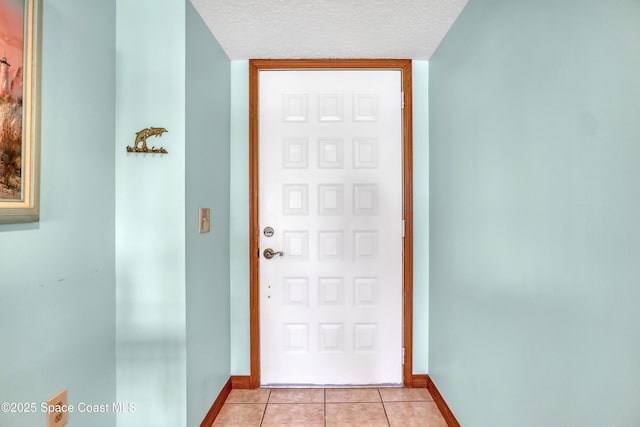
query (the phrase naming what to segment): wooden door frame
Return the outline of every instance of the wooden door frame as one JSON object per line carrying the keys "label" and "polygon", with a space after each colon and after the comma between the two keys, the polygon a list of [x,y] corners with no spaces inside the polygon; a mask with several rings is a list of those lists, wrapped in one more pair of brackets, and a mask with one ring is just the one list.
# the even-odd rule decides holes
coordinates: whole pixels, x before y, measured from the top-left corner
{"label": "wooden door frame", "polygon": [[259,70],[330,69],[381,69],[400,70],[402,74],[402,84],[404,95],[403,128],[403,213],[405,224],[405,235],[403,243],[403,342],[404,352],[403,381],[405,386],[410,387],[414,385],[412,366],[413,320],[413,180],[412,139],[412,75],[411,60],[401,59],[329,59],[325,60],[307,59],[275,60],[271,59],[254,59],[249,61],[249,164],[250,254],[250,367],[249,387],[254,388],[260,387],[260,337],[259,294],[259,178],[258,150],[259,146],[259,114],[258,110],[259,100]]}

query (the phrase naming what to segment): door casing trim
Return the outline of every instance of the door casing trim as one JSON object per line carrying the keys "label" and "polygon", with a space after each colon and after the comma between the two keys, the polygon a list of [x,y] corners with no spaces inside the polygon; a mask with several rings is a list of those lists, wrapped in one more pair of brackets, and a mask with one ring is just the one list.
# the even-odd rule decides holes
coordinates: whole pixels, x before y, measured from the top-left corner
{"label": "door casing trim", "polygon": [[249,198],[250,222],[249,226],[250,236],[249,242],[250,258],[250,369],[249,384],[252,389],[260,387],[259,258],[259,192],[258,135],[259,131],[258,114],[258,78],[260,70],[331,69],[389,69],[401,71],[404,96],[403,125],[403,217],[405,222],[403,248],[403,343],[404,351],[403,382],[406,387],[413,387],[412,359],[413,329],[413,162],[412,139],[412,75],[411,60],[401,59],[253,59],[249,61]]}

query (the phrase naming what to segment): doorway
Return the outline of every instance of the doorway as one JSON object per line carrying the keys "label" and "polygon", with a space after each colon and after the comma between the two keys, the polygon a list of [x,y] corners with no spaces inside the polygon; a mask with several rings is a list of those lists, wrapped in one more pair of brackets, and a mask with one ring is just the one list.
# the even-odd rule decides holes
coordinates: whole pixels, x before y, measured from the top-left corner
{"label": "doorway", "polygon": [[[250,64],[250,127],[251,369],[250,384],[254,387],[267,383],[344,383],[351,384],[412,382],[412,253],[411,62],[406,60],[252,60]],[[380,151],[379,129],[359,130],[347,136],[340,134],[346,121],[360,121],[359,125],[377,122],[378,109],[394,103],[398,106],[396,190],[384,190],[386,195],[395,192],[399,199],[379,207],[383,189],[361,178],[335,181],[336,171],[370,172]],[[318,90],[301,90],[299,86],[286,86],[299,75],[309,76],[320,70],[327,71],[328,82],[343,80],[341,76],[350,76],[352,86],[361,88],[350,92],[329,83]],[[382,95],[353,82],[367,79],[367,75],[384,75],[397,80],[397,97]],[[261,89],[268,75],[280,80],[279,93],[267,102]],[[272,134],[264,133],[264,111],[273,102],[278,124]],[[398,268],[387,277],[371,271],[381,261],[373,259],[379,255]],[[307,181],[311,174],[299,170],[310,167],[335,173],[331,182],[316,177],[314,181]],[[302,312],[310,313],[310,305],[321,309],[323,304],[335,317],[330,321],[316,310],[310,319],[295,317]],[[320,130],[308,137],[297,125],[311,122],[312,117],[320,123]],[[392,231],[379,231],[375,225],[360,226],[388,213],[392,218],[383,220]],[[339,259],[348,259],[349,268],[361,261],[355,272],[344,275],[337,267]],[[283,168],[298,174],[298,178],[282,182]],[[328,220],[324,225],[309,230],[309,214],[314,215],[313,222]],[[296,129],[291,135],[279,135],[281,123]],[[393,154],[385,152],[378,164],[394,163]],[[367,364],[371,367],[351,377],[344,374]],[[310,366],[321,367],[317,376],[304,376]],[[325,367],[336,365],[330,361],[342,361],[343,373]],[[266,320],[287,312],[277,323],[267,327]],[[269,175],[275,177],[276,185],[265,192]],[[339,228],[347,215],[355,227]],[[390,313],[389,321],[371,316],[381,312]],[[264,174],[261,167],[267,164],[278,168]],[[341,130],[337,134],[327,126],[337,124]],[[265,204],[268,194],[276,194],[274,201]],[[378,369],[381,360],[388,360],[387,368]],[[271,366],[280,359],[285,361],[273,371]],[[378,348],[387,354],[375,359]],[[267,247],[277,254],[265,257]],[[389,322],[391,333],[381,334]],[[261,381],[261,372],[265,367],[265,381]],[[387,308],[379,306],[386,301],[391,305]],[[351,320],[343,323],[347,311]],[[398,237],[396,247],[389,243]],[[269,204],[275,208],[267,214]],[[276,213],[278,217],[264,217]]]}

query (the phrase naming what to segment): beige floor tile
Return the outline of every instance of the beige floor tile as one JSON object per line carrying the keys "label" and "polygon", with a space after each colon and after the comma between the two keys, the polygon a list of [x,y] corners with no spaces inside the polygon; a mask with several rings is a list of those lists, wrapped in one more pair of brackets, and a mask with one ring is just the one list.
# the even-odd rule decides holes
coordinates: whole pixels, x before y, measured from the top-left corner
{"label": "beige floor tile", "polygon": [[385,402],[384,405],[391,427],[448,427],[439,410],[434,402]]}
{"label": "beige floor tile", "polygon": [[357,402],[381,402],[380,394],[377,388],[341,388],[337,389],[326,389],[326,402],[336,403]]}
{"label": "beige floor tile", "polygon": [[417,401],[433,401],[433,400],[429,392],[426,388],[380,388],[380,393],[384,402],[393,401],[402,401],[406,402]]}
{"label": "beige floor tile", "polygon": [[225,403],[212,426],[215,427],[238,426],[249,427],[260,427],[266,404],[245,404],[247,403],[229,404]]}
{"label": "beige floor tile", "polygon": [[264,389],[261,388],[257,389],[232,389],[225,403],[266,403],[269,397],[270,389]]}
{"label": "beige floor tile", "polygon": [[384,427],[389,427],[382,403],[326,403],[326,427],[332,427],[336,426],[345,427],[351,426]]}
{"label": "beige floor tile", "polygon": [[335,388],[331,389],[280,389],[232,390],[213,426],[272,427],[277,426],[324,427],[344,427],[359,426],[376,427],[381,426],[404,427],[448,427],[427,389],[393,388]]}
{"label": "beige floor tile", "polygon": [[271,404],[270,402],[267,406],[262,424],[263,427],[282,426],[317,427],[324,427],[324,404],[320,403],[308,404]]}
{"label": "beige floor tile", "polygon": [[271,392],[268,403],[324,403],[324,389],[272,389]]}

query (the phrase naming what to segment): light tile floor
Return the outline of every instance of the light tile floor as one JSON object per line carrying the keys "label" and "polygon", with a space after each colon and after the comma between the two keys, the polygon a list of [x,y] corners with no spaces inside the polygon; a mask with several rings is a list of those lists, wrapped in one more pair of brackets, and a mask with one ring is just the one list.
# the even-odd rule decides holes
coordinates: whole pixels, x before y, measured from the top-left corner
{"label": "light tile floor", "polygon": [[328,388],[326,389],[278,389],[232,390],[215,421],[212,426],[241,426],[245,427],[290,426],[312,427],[357,426],[448,427],[427,389],[421,388]]}

